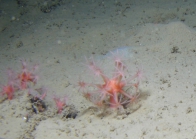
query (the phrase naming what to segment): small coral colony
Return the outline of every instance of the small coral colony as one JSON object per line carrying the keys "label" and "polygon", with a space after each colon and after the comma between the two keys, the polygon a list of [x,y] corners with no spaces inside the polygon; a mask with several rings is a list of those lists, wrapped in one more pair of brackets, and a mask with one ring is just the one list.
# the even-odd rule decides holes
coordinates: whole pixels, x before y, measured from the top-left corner
{"label": "small coral colony", "polygon": [[[113,77],[108,77],[103,71],[103,70],[96,65],[93,58],[86,59],[86,66],[92,71],[95,80],[99,78],[102,80],[102,83],[89,83],[82,81],[78,81],[77,85],[80,89],[78,91],[82,93],[85,98],[93,103],[99,107],[107,107],[110,109],[126,108],[136,101],[140,95],[139,86],[143,77],[143,73],[142,70],[138,70],[133,76],[127,75],[127,68],[125,64],[123,59],[117,54],[112,53],[113,57],[114,67],[114,71],[111,71]],[[40,77],[37,75],[38,65],[35,65],[31,67],[27,66],[26,61],[21,60],[22,68],[20,72],[16,72],[10,69],[7,70],[7,83],[1,86],[1,90],[0,94],[9,100],[15,99],[14,98],[15,93],[21,90],[27,90],[29,96],[31,96],[31,103],[36,104],[38,112],[42,112],[46,110],[46,106],[43,101],[47,94],[47,89],[43,87],[37,89],[33,89],[34,85],[36,84]],[[57,108],[57,113],[61,113],[67,104],[67,98],[62,98],[55,96],[53,98]]]}
{"label": "small coral colony", "polygon": [[114,58],[113,59],[115,67],[115,69],[112,73],[114,75],[110,78],[96,65],[93,59],[93,57],[87,60],[86,59],[88,68],[93,72],[95,77],[97,78],[101,78],[102,79],[102,83],[87,83],[83,81],[79,81],[79,87],[80,85],[79,91],[83,93],[84,97],[85,97],[96,105],[100,107],[104,106],[114,109],[122,108],[126,108],[129,104],[136,102],[139,96],[140,96],[139,87],[142,77],[143,79],[143,74],[142,70],[137,70],[137,71],[133,76],[129,77],[126,76],[126,72],[127,70],[126,66],[123,62],[122,58],[121,58],[115,54],[113,54]]}
{"label": "small coral colony", "polygon": [[[1,86],[1,90],[0,94],[3,96],[7,96],[8,101],[9,100],[11,100],[14,98],[14,94],[19,91],[22,90],[27,90],[28,94],[30,97],[30,101],[32,104],[33,111],[36,113],[38,112],[42,112],[46,110],[46,106],[44,102],[45,101],[43,101],[47,94],[47,89],[44,87],[34,89],[33,87],[37,82],[39,80],[39,76],[37,75],[38,65],[35,65],[31,67],[27,67],[27,65],[26,61],[21,60],[22,66],[22,68],[20,72],[16,72],[10,69],[7,70],[7,83]],[[55,102],[56,106],[58,110],[56,111],[60,114],[63,109],[63,108],[66,104],[66,100],[65,99],[61,99],[55,96],[54,95],[53,99]]]}

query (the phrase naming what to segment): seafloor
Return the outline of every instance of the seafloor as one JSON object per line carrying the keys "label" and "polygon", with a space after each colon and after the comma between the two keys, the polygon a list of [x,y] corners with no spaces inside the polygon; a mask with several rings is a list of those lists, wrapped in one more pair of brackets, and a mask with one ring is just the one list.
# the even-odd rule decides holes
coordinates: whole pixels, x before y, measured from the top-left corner
{"label": "seafloor", "polygon": [[[110,139],[196,139],[196,77],[195,73],[196,69],[196,33],[195,29],[196,25],[196,2],[192,0],[124,0],[122,1],[114,0],[23,0],[0,0],[0,83],[1,87],[0,106],[0,138],[7,139]],[[114,53],[118,53],[124,58],[127,72],[125,77],[131,77],[138,69],[142,69],[144,77],[139,86],[140,95],[137,101],[125,109],[117,110],[109,109],[111,107],[101,108],[94,104],[84,97],[82,93],[78,91],[77,81],[84,81],[88,83],[101,84],[102,80],[91,73],[86,65],[86,59],[93,57],[94,61],[104,72],[104,74],[111,78],[115,68],[113,59],[111,58]],[[13,98],[9,100],[5,94],[3,95],[3,88],[8,82],[9,70],[11,69],[17,74],[23,71],[21,61],[26,62],[28,68],[33,68],[35,63],[39,67],[36,73],[36,77],[39,77],[36,84],[30,83],[27,88],[18,90],[14,94]],[[39,112],[40,107],[37,108],[37,102],[29,95],[29,91],[38,91],[30,94],[34,95],[40,91],[44,87],[47,91],[47,95],[44,100],[44,110]],[[61,113],[58,113],[53,97],[66,98],[66,105]]]}

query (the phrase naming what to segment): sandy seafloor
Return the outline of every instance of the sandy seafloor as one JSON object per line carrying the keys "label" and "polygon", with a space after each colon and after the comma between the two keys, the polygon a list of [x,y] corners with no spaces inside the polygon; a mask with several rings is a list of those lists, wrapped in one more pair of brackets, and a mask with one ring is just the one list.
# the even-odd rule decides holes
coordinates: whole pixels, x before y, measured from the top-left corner
{"label": "sandy seafloor", "polygon": [[[7,100],[5,96],[1,96],[0,107],[0,138],[9,139],[99,139],[196,139],[196,77],[195,73],[196,69],[196,14],[195,16],[196,2],[189,0],[143,0],[139,1],[127,0],[122,1],[106,0],[99,1],[93,0],[70,0],[64,1],[53,9],[48,13],[41,12],[39,7],[34,2],[22,1],[18,5],[15,1],[9,0],[0,0],[0,85],[7,84],[6,73],[7,67],[17,71],[21,70],[21,59],[26,60],[28,65],[39,64],[39,68],[38,73],[40,78],[37,84],[34,88],[44,86],[49,90],[45,101],[47,105],[47,109],[44,113],[33,114],[26,90],[17,92],[11,101]],[[128,114],[118,114],[118,112],[113,111],[109,114],[99,109],[92,103],[85,99],[82,94],[78,92],[77,83],[80,79],[89,83],[102,81],[91,74],[84,65],[85,59],[93,56],[96,62],[106,75],[111,76],[114,68],[114,63],[111,58],[110,51],[116,52],[118,49],[126,59],[125,63],[127,67],[129,76],[135,73],[138,67],[142,67],[145,75],[145,78],[140,86],[141,95],[137,103],[132,105],[126,111],[131,112]],[[51,97],[54,95],[61,97],[67,96],[68,100],[67,105],[74,106],[79,113],[75,119],[63,117],[63,113],[57,115],[55,104]],[[23,118],[27,115],[30,116],[28,122]],[[134,106],[136,110],[131,110]]]}

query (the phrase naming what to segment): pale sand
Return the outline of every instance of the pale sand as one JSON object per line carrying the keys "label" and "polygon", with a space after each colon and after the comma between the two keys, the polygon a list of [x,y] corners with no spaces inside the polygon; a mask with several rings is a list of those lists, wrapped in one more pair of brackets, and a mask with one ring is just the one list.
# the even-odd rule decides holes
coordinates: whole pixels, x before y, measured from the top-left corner
{"label": "pale sand", "polygon": [[[5,71],[8,67],[17,70],[21,69],[20,59],[26,59],[29,65],[36,63],[40,64],[39,71],[40,79],[35,87],[46,86],[49,90],[48,95],[45,101],[48,107],[47,112],[36,114],[31,114],[27,123],[24,118],[31,110],[26,109],[31,107],[25,91],[17,92],[13,100],[9,101],[1,97],[0,110],[0,138],[11,139],[25,139],[29,138],[44,139],[52,139],[56,138],[61,139],[137,139],[194,139],[196,135],[195,131],[196,127],[195,123],[196,101],[196,76],[194,72],[196,68],[196,32],[194,29],[195,23],[194,2],[190,1],[161,3],[161,1],[145,3],[147,2],[134,3],[126,10],[128,2],[121,2],[122,6],[119,3],[111,2],[100,3],[91,1],[86,3],[77,2],[69,3],[60,6],[50,13],[46,14],[42,13],[36,9],[29,11],[26,15],[19,17],[17,6],[11,2],[5,7],[1,7],[2,12],[0,18],[1,31],[0,36],[0,45],[1,49],[0,54],[0,83],[5,85],[6,81]],[[103,113],[93,104],[84,98],[75,86],[80,79],[89,82],[100,82],[101,80],[94,77],[82,63],[85,63],[85,57],[89,57],[93,56],[96,62],[104,71],[109,77],[114,67],[109,52],[121,48],[125,51],[129,51],[123,54],[128,58],[125,62],[130,75],[134,74],[138,67],[142,67],[146,77],[140,86],[141,94],[138,103],[131,106],[129,115],[112,113],[110,114]],[[79,112],[76,119],[70,119],[62,118],[62,114],[56,114],[56,110],[55,105],[52,99],[53,94],[68,97],[68,105],[74,105]],[[12,15],[16,18],[14,21],[10,22]],[[173,53],[173,48],[179,49]],[[2,6],[6,6],[5,2]],[[12,10],[9,6],[13,6]],[[71,14],[75,12],[74,16]]]}

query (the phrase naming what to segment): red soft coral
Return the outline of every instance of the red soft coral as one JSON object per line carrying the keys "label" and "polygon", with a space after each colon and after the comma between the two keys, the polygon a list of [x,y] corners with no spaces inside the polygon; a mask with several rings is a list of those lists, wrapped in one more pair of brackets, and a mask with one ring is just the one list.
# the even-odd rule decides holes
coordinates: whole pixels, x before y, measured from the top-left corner
{"label": "red soft coral", "polygon": [[2,91],[1,90],[0,94],[5,95],[7,95],[7,98],[10,100],[12,100],[15,92],[15,86],[14,88],[13,84],[9,83],[8,84],[1,87]]}
{"label": "red soft coral", "polygon": [[16,75],[13,70],[9,69],[7,71],[7,79],[8,77],[7,81],[8,80],[7,84],[1,86],[1,90],[0,94],[3,95],[7,95],[7,98],[10,100],[12,100],[15,92],[19,89],[18,84],[18,82],[16,78]]}
{"label": "red soft coral", "polygon": [[61,113],[64,108],[64,106],[66,106],[67,97],[64,97],[61,101],[61,99],[55,96],[54,95],[53,99],[55,102],[56,106],[58,110],[58,113]]}
{"label": "red soft coral", "polygon": [[39,78],[35,73],[37,71],[38,67],[38,65],[34,65],[30,71],[27,67],[26,61],[21,61],[22,63],[22,73],[21,71],[18,75],[18,78],[20,82],[20,85],[21,89],[27,89],[28,87],[28,83],[31,82],[34,84],[36,84]]}
{"label": "red soft coral", "polygon": [[[101,106],[104,104],[108,104],[112,108],[118,108],[122,106],[124,106],[123,107],[131,102],[135,101],[139,96],[139,86],[141,78],[142,77],[139,70],[136,74],[135,73],[134,78],[133,78],[126,80],[125,77],[125,73],[124,71],[126,68],[123,62],[120,58],[115,57],[114,61],[116,69],[112,78],[108,78],[98,66],[96,66],[94,60],[91,59],[87,60],[88,67],[93,71],[96,76],[98,75],[102,78],[103,82],[102,84],[91,84],[83,82],[79,84],[82,89],[78,89],[84,93],[84,96],[94,103],[99,106]],[[90,87],[98,88],[96,90],[92,90],[84,91],[82,90],[88,90],[85,88],[89,88]]]}
{"label": "red soft coral", "polygon": [[24,60],[20,61],[22,62],[22,68],[21,72],[17,73],[10,69],[7,70],[7,81],[8,83],[4,85],[1,86],[1,90],[0,94],[3,95],[7,95],[7,96],[9,100],[13,99],[14,94],[17,90],[22,89],[27,89],[30,87],[28,86],[30,82],[34,84],[36,84],[38,79],[40,78],[35,74],[38,68],[38,65],[34,65],[30,70],[27,67],[26,61],[22,61]]}

